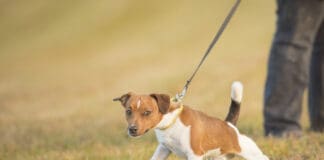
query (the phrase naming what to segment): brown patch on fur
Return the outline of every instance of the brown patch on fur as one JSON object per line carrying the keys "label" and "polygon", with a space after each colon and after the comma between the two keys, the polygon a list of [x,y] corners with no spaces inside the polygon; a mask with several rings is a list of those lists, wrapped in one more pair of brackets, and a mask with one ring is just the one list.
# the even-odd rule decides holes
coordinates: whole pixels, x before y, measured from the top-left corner
{"label": "brown patch on fur", "polygon": [[205,153],[209,150],[211,150],[219,148],[222,154],[237,153],[241,151],[238,141],[237,135],[234,129],[230,127],[227,123],[219,119],[211,117],[199,111],[193,110],[188,107],[184,107],[184,109],[180,115],[181,121],[187,126],[191,126],[190,133],[191,134],[190,138],[191,147],[195,154],[199,155],[203,155]]}
{"label": "brown patch on fur", "polygon": [[168,95],[164,94],[157,94],[153,93],[155,94],[150,94],[151,97],[155,99],[158,105],[159,109],[162,114],[164,114],[168,113],[169,108],[170,104],[170,97]]}

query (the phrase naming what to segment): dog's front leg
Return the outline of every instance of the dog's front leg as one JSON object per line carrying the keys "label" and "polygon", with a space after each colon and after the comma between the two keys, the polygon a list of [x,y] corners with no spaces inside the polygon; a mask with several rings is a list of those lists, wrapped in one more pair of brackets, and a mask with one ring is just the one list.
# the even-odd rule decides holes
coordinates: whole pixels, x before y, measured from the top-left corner
{"label": "dog's front leg", "polygon": [[171,151],[163,145],[161,144],[159,144],[156,150],[151,159],[152,160],[166,160],[169,155],[170,155]]}

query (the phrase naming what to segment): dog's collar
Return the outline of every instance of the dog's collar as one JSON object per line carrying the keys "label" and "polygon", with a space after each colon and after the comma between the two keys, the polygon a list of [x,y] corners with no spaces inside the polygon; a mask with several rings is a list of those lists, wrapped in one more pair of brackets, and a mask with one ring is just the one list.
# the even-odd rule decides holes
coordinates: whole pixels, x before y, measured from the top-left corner
{"label": "dog's collar", "polygon": [[[184,108],[182,104],[179,105],[181,106],[176,109],[171,113],[168,113],[164,116],[171,116],[166,118],[169,118],[167,119],[162,119],[160,123],[157,125],[156,129],[163,130],[165,130],[172,126],[176,121],[179,116],[183,110],[183,108]],[[170,115],[167,115],[168,114]]]}

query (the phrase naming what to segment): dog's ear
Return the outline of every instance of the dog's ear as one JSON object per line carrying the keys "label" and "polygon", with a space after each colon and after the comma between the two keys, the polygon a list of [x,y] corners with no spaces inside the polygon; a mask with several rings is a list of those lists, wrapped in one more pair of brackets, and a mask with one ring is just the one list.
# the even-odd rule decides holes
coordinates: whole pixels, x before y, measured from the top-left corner
{"label": "dog's ear", "polygon": [[168,112],[170,104],[170,97],[168,95],[164,94],[157,94],[153,93],[155,94],[150,94],[151,97],[156,101],[159,108],[159,110],[162,114],[166,114]]}
{"label": "dog's ear", "polygon": [[125,94],[120,97],[114,98],[113,101],[120,101],[123,106],[126,107],[126,104],[130,97],[131,97],[132,93],[133,92],[128,92],[130,93]]}

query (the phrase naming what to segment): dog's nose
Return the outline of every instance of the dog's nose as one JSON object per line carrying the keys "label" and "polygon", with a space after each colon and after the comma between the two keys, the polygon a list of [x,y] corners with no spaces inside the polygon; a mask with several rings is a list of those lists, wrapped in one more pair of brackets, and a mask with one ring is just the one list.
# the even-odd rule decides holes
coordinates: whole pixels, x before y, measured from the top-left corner
{"label": "dog's nose", "polygon": [[130,134],[136,134],[138,129],[137,126],[130,126],[129,129]]}

